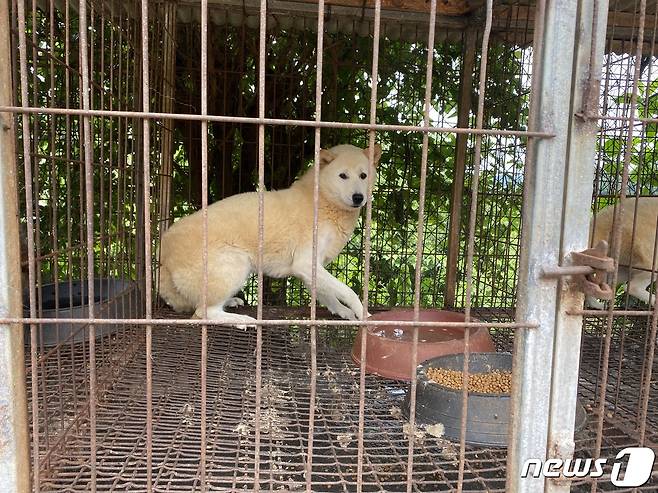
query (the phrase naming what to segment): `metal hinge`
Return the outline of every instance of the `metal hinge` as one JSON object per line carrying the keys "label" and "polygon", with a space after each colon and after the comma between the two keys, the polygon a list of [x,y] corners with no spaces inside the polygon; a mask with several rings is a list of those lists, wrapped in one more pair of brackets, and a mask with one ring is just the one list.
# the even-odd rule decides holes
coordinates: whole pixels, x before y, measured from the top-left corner
{"label": "metal hinge", "polygon": [[576,113],[576,116],[586,123],[588,121],[593,122],[597,121],[599,109],[600,86],[601,82],[600,78],[592,77],[591,74],[585,85],[582,108],[581,111]]}
{"label": "metal hinge", "polygon": [[602,239],[595,247],[579,252],[571,252],[569,256],[571,260],[571,265],[543,269],[542,276],[548,278],[555,278],[565,276],[571,276],[573,281],[573,285],[586,294],[595,298],[606,300],[610,300],[614,298],[614,294],[611,287],[607,283],[607,274],[615,270],[615,260],[607,256],[608,250],[608,243]]}

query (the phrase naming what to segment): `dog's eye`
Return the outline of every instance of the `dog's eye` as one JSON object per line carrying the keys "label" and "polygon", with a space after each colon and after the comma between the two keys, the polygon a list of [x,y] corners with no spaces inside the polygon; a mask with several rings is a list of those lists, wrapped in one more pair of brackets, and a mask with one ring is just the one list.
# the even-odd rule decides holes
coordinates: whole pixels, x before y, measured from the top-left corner
{"label": "dog's eye", "polygon": [[361,173],[360,176],[361,179],[363,180],[367,178],[367,174],[365,173]]}
{"label": "dog's eye", "polygon": [[345,180],[349,178],[348,177],[347,174],[343,173],[340,173],[339,176],[340,178]]}

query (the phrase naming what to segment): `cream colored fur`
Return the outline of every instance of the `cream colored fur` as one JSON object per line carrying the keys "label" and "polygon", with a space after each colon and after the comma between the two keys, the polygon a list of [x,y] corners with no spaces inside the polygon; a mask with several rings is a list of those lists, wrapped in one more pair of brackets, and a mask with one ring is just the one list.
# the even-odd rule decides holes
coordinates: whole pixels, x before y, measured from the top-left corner
{"label": "cream colored fur", "polygon": [[[318,299],[333,313],[347,319],[362,319],[363,307],[358,295],[323,268],[338,255],[352,235],[362,207],[367,201],[368,180],[375,180],[375,169],[369,169],[368,151],[349,145],[340,145],[320,153],[317,287]],[[208,206],[208,266],[207,317],[243,327],[255,319],[244,315],[225,312],[224,308],[242,304],[242,300],[234,297],[257,267],[258,245],[258,193],[252,192],[232,196]],[[314,175],[312,167],[289,188],[264,193],[264,223],[263,274],[274,277],[298,276],[309,288],[311,283],[312,254]],[[202,318],[203,269],[202,250],[203,215],[199,211],[178,221],[163,235],[161,244],[160,295],[176,311],[195,311],[195,316]],[[381,149],[376,145],[375,164],[379,161]],[[360,194],[364,200],[357,204],[353,201]]]}
{"label": "cream colored fur", "polygon": [[[651,283],[651,271],[653,264],[654,248],[658,215],[658,197],[644,197],[639,199],[629,198],[624,200],[623,212],[620,218],[621,224],[621,237],[618,279],[619,283],[627,283],[625,288],[628,294],[650,305],[654,304],[654,297],[648,290]],[[593,246],[601,240],[606,240],[610,245],[615,209],[612,205],[600,211],[596,217],[596,222],[593,233]],[[588,298],[588,305],[597,308],[604,308],[603,303],[592,298]],[[636,217],[634,230],[634,216]]]}

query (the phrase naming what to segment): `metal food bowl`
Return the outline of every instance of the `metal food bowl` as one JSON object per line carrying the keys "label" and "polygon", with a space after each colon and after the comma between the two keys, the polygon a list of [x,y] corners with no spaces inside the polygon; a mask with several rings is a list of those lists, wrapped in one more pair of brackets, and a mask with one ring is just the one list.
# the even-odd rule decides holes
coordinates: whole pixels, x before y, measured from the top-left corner
{"label": "metal food bowl", "polygon": [[[76,280],[71,282],[66,281],[42,286],[41,291],[37,290],[37,317],[53,319],[62,318],[87,318],[89,314],[88,280]],[[110,318],[114,319],[135,318],[140,312],[140,302],[137,284],[133,281],[111,278],[96,278],[94,282],[94,298],[93,302],[95,318]],[[39,343],[45,346],[53,346],[66,341],[81,342],[88,339],[87,323],[63,323],[54,321],[37,325]],[[119,325],[97,323],[95,327],[96,339],[119,330]],[[23,290],[23,310],[25,318],[30,316],[29,290]],[[25,331],[25,344],[30,345],[30,329],[28,324]]]}
{"label": "metal food bowl", "polygon": [[[464,354],[452,354],[431,359],[417,366],[416,423],[423,425],[443,424],[445,438],[458,441],[460,437],[462,410],[462,391],[443,386],[429,379],[426,374],[427,368],[442,368],[459,371],[463,370]],[[467,399],[468,409],[465,440],[468,444],[484,446],[505,447],[507,443],[510,412],[510,395],[501,393],[496,394],[469,392]],[[508,353],[470,353],[469,358],[469,373],[488,373],[494,370],[505,371],[512,371],[512,355]],[[575,428],[580,431],[585,425],[588,417],[579,401],[577,405]],[[408,392],[404,402],[403,411],[408,418],[410,407]]]}

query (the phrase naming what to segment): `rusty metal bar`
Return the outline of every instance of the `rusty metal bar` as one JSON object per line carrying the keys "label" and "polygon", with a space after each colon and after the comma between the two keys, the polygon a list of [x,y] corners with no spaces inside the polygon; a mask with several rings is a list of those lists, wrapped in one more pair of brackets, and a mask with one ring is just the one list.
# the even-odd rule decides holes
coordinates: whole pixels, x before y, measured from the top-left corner
{"label": "rusty metal bar", "polygon": [[[39,207],[37,197],[41,196],[41,184],[38,160],[32,162],[33,167],[32,174],[34,196],[30,199],[34,201],[34,228],[35,232],[33,244],[36,252],[36,257],[40,256],[42,251],[41,244],[42,239],[41,228],[41,207]],[[38,29],[32,29],[31,36],[32,68],[32,99],[34,105],[38,104],[39,94],[38,88],[39,80],[37,76],[38,72],[38,67],[39,51],[37,41]],[[42,299],[42,288],[43,284],[42,279],[42,262],[36,262],[36,280],[37,300]],[[37,148],[37,143],[40,139],[40,119],[35,117],[32,121],[33,138],[31,143],[35,152]],[[42,391],[42,410],[44,415],[48,415],[48,404],[45,393],[46,389],[43,367],[40,376]],[[31,0],[31,8],[32,26],[37,25],[37,7],[36,0]],[[46,420],[44,428],[44,441],[47,449],[49,445],[49,436],[48,423]],[[40,330],[39,337],[39,343],[41,351],[43,349],[42,342],[43,338]],[[36,307],[38,313],[42,315],[42,307],[40,303]],[[81,215],[85,208],[81,207]],[[82,187],[84,181],[80,180]]]}
{"label": "rusty metal bar", "polygon": [[[143,276],[145,304],[145,318],[152,318],[152,276],[150,190],[150,120],[145,118],[142,121],[142,133],[143,143],[142,164],[143,230],[144,238],[143,242],[144,266]],[[152,341],[152,326],[147,324],[145,328],[146,384],[146,478],[147,493],[151,493],[153,489],[153,370]],[[141,94],[142,110],[146,112],[150,111],[149,44],[149,13],[147,0],[141,0],[141,79],[142,83]]]}
{"label": "rusty metal bar", "polygon": [[[468,134],[458,134],[456,139],[455,160],[455,168],[452,186],[447,258],[446,281],[446,291],[444,303],[446,307],[454,307],[457,287],[457,274],[459,258],[461,237],[461,216],[462,212],[468,138]],[[461,128],[469,128],[472,99],[472,88],[476,51],[477,31],[471,27],[465,33],[465,46],[464,46],[458,105],[459,109],[457,126]]]}
{"label": "rusty metal bar", "polygon": [[0,111],[16,113],[58,114],[82,116],[109,116],[150,119],[162,119],[167,118],[177,120],[200,121],[206,120],[210,122],[251,124],[264,125],[293,125],[305,127],[336,128],[345,129],[383,131],[401,131],[416,132],[493,135],[544,138],[554,138],[554,134],[549,132],[510,130],[480,129],[449,127],[375,124],[365,123],[330,122],[331,121],[317,122],[313,120],[301,120],[258,117],[243,117],[210,115],[206,116],[193,114],[126,111],[118,110],[111,111],[105,110],[86,110],[62,108],[41,108],[9,106],[0,106]]}
{"label": "rusty metal bar", "polygon": [[[3,324],[0,328],[0,421],[3,425],[0,431],[0,479],[0,491],[11,493],[27,493],[30,489],[28,413],[27,407],[23,324]],[[21,280],[18,211],[18,198],[16,152],[16,131],[12,115],[8,113],[0,113],[0,194],[3,198],[0,202],[0,312],[2,316],[20,315],[23,311]],[[1,2],[0,10],[0,104],[11,104],[14,97],[12,78],[9,2]],[[36,400],[33,393],[33,407]]]}
{"label": "rusty metal bar", "polygon": [[[310,317],[312,322],[316,319],[317,299],[318,238],[320,162],[321,138],[321,129],[316,126],[314,138],[314,158],[313,171],[314,175],[313,192],[312,254],[311,259],[311,286]],[[313,489],[313,458],[317,385],[317,329],[315,325],[310,325],[309,330],[311,358],[310,365],[308,433],[307,453],[305,467],[305,485],[307,493],[311,493]],[[316,61],[315,116],[317,122],[321,121],[323,74],[324,8],[324,0],[318,0],[318,11]]]}
{"label": "rusty metal bar", "polygon": [[[361,351],[359,357],[359,411],[357,441],[357,493],[362,493],[363,483],[365,416],[366,372],[367,338],[367,326],[362,326],[360,335],[361,339]],[[364,229],[364,244],[363,248],[364,256],[363,291],[363,310],[362,317],[365,321],[368,316],[370,269],[372,222],[372,201],[374,181],[374,173],[368,172],[368,190],[366,202],[366,215]],[[377,99],[381,18],[381,0],[375,0],[374,13],[373,44],[371,79],[370,124],[376,124]],[[370,129],[369,134],[368,160],[370,169],[375,169],[374,157],[375,151],[375,131]]]}
{"label": "rusty metal bar", "polygon": [[[420,317],[420,305],[422,262],[424,242],[425,202],[426,195],[427,167],[429,144],[429,135],[425,132],[423,136],[420,169],[420,180],[417,233],[414,287],[413,321],[417,323]],[[406,492],[411,493],[413,489],[413,468],[415,433],[416,426],[415,422],[417,390],[416,368],[418,363],[418,323],[413,329],[412,351],[410,365],[411,384],[409,390],[409,424],[407,472]],[[435,35],[437,8],[437,0],[431,0],[427,49],[424,104],[423,109],[423,120],[424,126],[428,126],[432,101],[432,90]]]}
{"label": "rusty metal bar", "polygon": [[[641,391],[640,393],[639,412],[637,417],[639,428],[639,446],[646,446],[646,430],[652,379],[658,329],[658,297],[654,297],[654,311],[650,321],[646,342],[648,346],[646,350],[645,363],[642,369]],[[654,248],[652,264],[653,269],[656,269],[658,258],[658,225],[657,223],[654,238]],[[652,285],[654,280],[652,278]]]}
{"label": "rusty metal bar", "polygon": [[[33,183],[31,157],[31,136],[30,119],[28,114],[23,114],[21,121],[22,127],[23,154],[26,210],[27,219],[26,232],[28,247],[28,271],[30,318],[37,315],[36,298],[36,272],[35,253],[33,247],[35,240],[33,219],[34,215],[33,204]],[[32,453],[32,485],[35,493],[40,493],[40,466],[39,447],[40,441],[38,421],[39,414],[37,353],[38,354],[37,328],[36,324],[30,324],[30,379],[32,400],[31,404],[32,422],[32,450],[36,452]],[[26,35],[25,3],[17,1],[16,6],[19,47],[20,83],[20,100],[23,107],[29,107]]]}
{"label": "rusty metal bar", "polygon": [[[87,245],[87,293],[89,301],[88,308],[89,319],[94,319],[94,261],[94,191],[92,134],[91,115],[83,115],[85,194],[86,235]],[[97,389],[95,333],[95,324],[90,323],[88,332],[89,342],[89,394],[90,398],[89,411],[91,480],[90,486],[92,493],[96,492],[97,468],[96,419],[97,407]],[[91,94],[90,86],[88,50],[80,49],[80,59],[82,78],[82,92],[81,103],[84,110],[89,110],[91,106],[90,98]],[[80,30],[80,44],[83,48],[88,46],[88,40],[87,7],[86,0],[80,0],[79,4]]]}
{"label": "rusty metal bar", "polygon": [[561,236],[561,215],[565,190],[566,154],[571,116],[570,98],[560,97],[555,91],[555,87],[571,87],[577,11],[577,3],[569,0],[545,1],[537,2],[533,46],[532,86],[529,128],[550,128],[557,136],[550,141],[531,139],[528,144],[524,182],[523,229],[517,301],[516,318],[537,321],[540,327],[533,331],[519,331],[514,338],[512,390],[510,411],[511,421],[509,430],[506,489],[511,493],[534,493],[544,491],[544,478],[521,478],[521,472],[525,459],[546,459],[550,400],[546,390],[551,381],[558,289],[558,280],[541,278],[542,266],[558,265]]}
{"label": "rusty metal bar", "polygon": [[[557,315],[555,322],[548,432],[547,458],[566,460],[573,458],[575,450],[574,431],[579,380],[580,352],[573,349],[580,347],[583,328],[582,316],[569,314],[569,310],[582,308],[584,296],[577,286],[563,278],[558,281]],[[570,253],[580,251],[587,247],[589,239],[590,210],[596,153],[595,146],[598,127],[595,121],[580,119],[571,115],[565,176],[564,195],[562,209],[562,234],[559,257],[561,266],[555,269],[562,272],[585,270],[570,264]],[[598,81],[601,75],[605,37],[608,8],[608,0],[581,0],[577,22],[573,81],[569,92],[572,96],[570,115],[592,101],[599,102]],[[567,493],[572,488],[569,482],[547,478],[544,483],[545,491],[552,493]]]}
{"label": "rusty metal bar", "polygon": [[[614,216],[611,246],[612,250],[612,258],[619,260],[621,248],[621,218],[623,217],[624,203],[628,189],[629,171],[633,146],[634,131],[641,63],[643,49],[646,12],[646,0],[640,0],[639,7],[639,21],[636,42],[636,48],[632,86],[632,91],[629,106],[629,116],[626,140],[619,202],[616,207]],[[605,415],[605,407],[608,379],[610,348],[612,335],[614,302],[609,305],[603,349],[597,408],[598,415],[596,440],[594,445],[593,458],[598,459],[601,453]],[[618,279],[618,268],[613,272],[611,286],[614,293],[616,288]],[[591,492],[595,493],[597,489],[598,479],[594,478],[591,485]]]}
{"label": "rusty metal bar", "polygon": [[[315,324],[319,326],[366,326],[437,327],[450,328],[465,327],[476,328],[480,327],[497,328],[538,328],[539,324],[535,322],[471,322],[411,321],[391,321],[381,320],[377,321],[367,320],[363,321],[328,319],[316,319],[315,321],[307,319],[263,319],[257,324],[264,326],[309,326]],[[170,325],[174,319],[176,325],[233,325],[235,321],[219,319],[184,319],[128,318],[124,319],[100,318],[58,318],[58,323],[100,323],[112,325]],[[14,323],[35,324],[49,323],[53,319],[36,317],[5,317],[0,319],[0,324]]]}
{"label": "rusty metal bar", "polygon": [[[72,229],[73,219],[73,212],[71,203],[72,191],[72,179],[71,168],[72,148],[71,137],[72,131],[71,116],[67,115],[66,117],[66,186],[67,208],[66,214],[67,224],[67,245],[73,245],[73,233]],[[65,61],[68,67],[70,63],[70,48],[71,44],[70,25],[70,0],[65,0]],[[73,339],[71,341],[71,371],[73,378],[73,394],[74,408],[78,407],[78,388],[75,382],[77,373],[76,366],[76,362]],[[70,94],[71,82],[70,72],[67,68],[65,71],[65,105],[69,109],[71,96]],[[72,304],[73,294],[73,276],[72,269],[69,267],[68,272],[69,303]],[[73,250],[66,251],[68,265],[73,266]]]}
{"label": "rusty metal bar", "polygon": [[[482,135],[475,135],[475,142],[473,172],[471,183],[471,201],[470,208],[466,266],[466,288],[465,311],[465,321],[470,323],[471,317],[472,300],[475,230],[477,215],[480,170],[481,164]],[[462,373],[463,377],[462,396],[462,410],[460,426],[460,442],[457,491],[461,492],[463,488],[464,469],[465,463],[466,433],[468,410],[468,393],[470,346],[470,328],[466,327],[464,331],[464,352]],[[484,123],[484,106],[487,74],[488,50],[492,24],[492,18],[493,0],[486,0],[486,15],[484,31],[482,37],[478,97],[478,106],[476,118],[476,128],[482,128]]]}
{"label": "rusty metal bar", "polygon": [[[257,267],[257,322],[263,321],[263,290],[264,278],[263,274],[264,248],[264,204],[265,182],[264,178],[265,168],[265,82],[265,71],[267,40],[267,0],[261,0],[259,15],[259,48],[258,71],[258,117],[261,122],[258,127],[258,244]],[[261,414],[262,368],[263,324],[257,324],[256,329],[257,333],[255,375],[255,392],[254,435],[255,444],[254,449],[254,492],[260,491],[260,482]]]}
{"label": "rusty metal bar", "polygon": [[[606,70],[604,89],[602,98],[603,102],[602,108],[593,111],[600,111],[606,115],[610,107],[609,102],[611,91],[616,91],[615,82],[622,82],[614,80],[615,76],[614,66],[607,65]],[[599,365],[597,369],[596,379],[597,383],[601,377],[602,366],[600,358],[604,350],[604,342],[602,338],[599,342]],[[622,63],[622,69],[626,75],[630,70],[630,64],[635,58],[627,57]],[[604,130],[600,134],[599,145],[600,149],[598,157],[599,163],[603,157]],[[614,136],[616,140],[622,140],[624,129],[622,124],[614,130]],[[627,95],[631,89],[628,77],[625,75],[622,89]],[[615,22],[618,14],[617,9],[614,9],[612,16],[612,38],[614,35],[616,26]],[[596,193],[599,193],[599,181],[602,176],[599,172],[600,166],[597,166]],[[632,14],[632,31],[636,29],[637,11]],[[591,226],[593,232],[596,225],[598,214],[595,214]],[[617,198],[617,194],[613,190],[608,193],[607,198]],[[621,113],[626,113],[632,108],[628,105],[624,105]],[[598,399],[598,385],[595,391],[594,400]],[[613,210],[617,211],[617,202],[613,206]],[[609,310],[614,309],[610,305]],[[611,63],[609,58],[606,62]],[[597,106],[591,105],[592,109]],[[638,6],[636,1],[635,7]],[[630,82],[632,85],[632,77]],[[610,49],[610,44],[607,48]],[[628,296],[625,300],[628,301]]]}
{"label": "rusty metal bar", "polygon": [[[633,213],[633,221],[631,233],[629,271],[633,273],[636,247],[635,242],[637,229],[639,198],[642,190],[641,180],[642,168],[646,163],[644,158],[647,148],[648,139],[646,133],[648,128],[642,124],[641,135],[641,142],[639,152],[638,174],[634,196],[636,200]],[[642,385],[638,401],[638,411],[636,419],[640,430],[640,444],[645,440],[644,434],[646,425],[647,409],[643,407],[645,396],[648,400],[648,395],[643,392],[650,390],[644,387],[646,374],[651,375],[652,371],[655,337],[654,333],[654,339],[645,340],[645,346],[649,345],[647,352],[652,356],[645,359],[640,379]],[[647,82],[652,80],[652,73],[658,16],[653,16],[653,33],[651,37],[648,71],[646,78]],[[654,286],[656,269],[656,248],[658,239],[654,237],[654,253],[650,273],[650,280],[649,287]],[[622,389],[622,382],[619,378],[616,385],[613,408],[613,413],[617,412],[619,408],[618,404],[620,393]],[[619,353],[623,355],[626,336],[626,330],[622,330],[619,348]],[[642,105],[642,112],[648,115],[651,98],[646,97]],[[617,366],[617,374],[622,375],[625,358],[619,358]],[[652,332],[655,322],[656,314],[651,316],[647,329],[648,333]],[[624,309],[628,309],[631,297],[628,290],[624,297]],[[641,268],[639,270],[646,270]]]}
{"label": "rusty metal bar", "polygon": [[[173,158],[174,149],[173,144],[174,120],[165,118],[162,123],[162,147],[159,173],[160,181],[158,190],[159,204],[158,224],[160,236],[170,226],[172,221],[170,213],[171,209]],[[167,26],[163,35],[164,54],[162,100],[162,107],[164,112],[171,113],[174,107],[176,76],[176,25],[177,21],[174,1],[167,1],[164,5],[164,21]]]}
{"label": "rusty metal bar", "polygon": [[[57,115],[50,115],[49,119],[50,131],[49,137],[51,144],[48,158],[51,164],[50,171],[51,221],[50,229],[52,250],[56,250],[58,246],[58,207],[59,187],[58,172],[55,160],[55,143],[57,138],[56,127]],[[55,36],[54,30],[55,18],[55,9],[53,0],[50,0],[48,5],[49,15],[49,44],[50,48],[49,59],[49,69],[50,75],[49,80],[50,90],[49,107],[56,107],[55,74],[54,56]],[[58,410],[60,417],[64,417],[64,399],[62,385],[62,366],[61,355],[59,347],[56,354],[58,377],[57,382],[59,394],[58,399]],[[50,262],[53,280],[59,280],[59,260],[57,255]],[[59,310],[59,283],[55,283],[55,307]],[[60,326],[56,325],[55,331],[58,340],[60,336]],[[63,427],[60,422],[60,432]]]}
{"label": "rusty metal bar", "polygon": [[[201,200],[203,221],[202,222],[202,260],[203,268],[202,283],[203,288],[201,301],[203,318],[207,318],[208,300],[208,120],[201,120],[201,127]],[[202,493],[207,490],[207,477],[206,473],[207,463],[207,380],[208,348],[208,326],[204,324],[201,328],[201,350],[200,373],[201,396],[200,415],[200,433],[201,443],[199,469],[200,467],[200,489]],[[201,48],[201,72],[200,76],[201,92],[201,115],[207,115],[208,111],[208,0],[201,0],[201,22],[200,26]],[[171,189],[171,181],[167,189]],[[169,208],[167,204],[167,213]]]}

